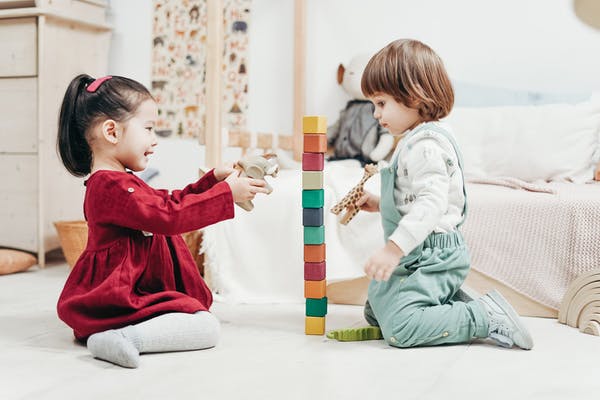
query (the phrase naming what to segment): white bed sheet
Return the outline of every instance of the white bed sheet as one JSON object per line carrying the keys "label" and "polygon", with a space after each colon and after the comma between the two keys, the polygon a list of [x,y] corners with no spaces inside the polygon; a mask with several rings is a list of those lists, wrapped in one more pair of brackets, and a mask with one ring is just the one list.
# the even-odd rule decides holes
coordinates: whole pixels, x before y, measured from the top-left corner
{"label": "white bed sheet", "polygon": [[[301,170],[282,170],[277,178],[268,179],[274,190],[269,196],[256,196],[254,211],[247,212],[236,206],[234,219],[216,224],[205,229],[203,243],[209,282],[214,291],[220,295],[224,301],[253,303],[282,302],[304,302],[304,279]],[[362,266],[366,260],[378,247],[383,245],[383,234],[378,213],[360,212],[347,226],[339,225],[336,216],[329,212],[331,207],[360,181],[363,171],[358,162],[329,162],[325,164],[324,175],[325,200],[324,205],[327,281],[331,282],[363,276]],[[379,175],[375,175],[366,183],[365,188],[375,193],[379,192]]]}
{"label": "white bed sheet", "polygon": [[[541,193],[495,185],[468,183],[469,215],[462,229],[471,254],[472,267],[546,306],[558,308],[569,283],[580,274],[597,267],[600,260],[600,184],[540,183],[554,193]],[[254,210],[249,214],[236,206],[236,218],[211,226],[204,231],[204,246],[210,285],[225,301],[252,303],[303,302],[303,238],[301,192],[301,170],[283,170],[278,178],[270,180],[275,191],[270,195],[256,197]],[[357,163],[332,162],[325,165],[325,228],[327,279],[329,283],[364,276],[362,267],[369,256],[384,243],[379,213],[361,212],[345,227],[328,210],[360,180],[363,170]],[[366,189],[379,194],[380,181],[378,174],[366,183]]]}

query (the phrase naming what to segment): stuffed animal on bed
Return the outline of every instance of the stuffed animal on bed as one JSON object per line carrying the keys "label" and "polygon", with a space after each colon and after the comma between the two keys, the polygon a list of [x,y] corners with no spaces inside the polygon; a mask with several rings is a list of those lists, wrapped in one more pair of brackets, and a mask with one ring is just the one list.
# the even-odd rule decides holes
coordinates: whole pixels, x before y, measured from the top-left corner
{"label": "stuffed animal on bed", "polygon": [[[269,176],[276,177],[279,170],[279,166],[277,160],[277,155],[272,153],[266,153],[268,154],[247,156],[238,161],[234,166],[234,168],[240,171],[240,176],[244,177],[245,176],[256,179],[260,179],[265,180],[266,186],[269,195],[272,191],[272,188],[265,179],[265,176]],[[240,207],[247,211],[251,211],[254,207],[251,199],[243,202],[236,202]]]}
{"label": "stuffed animal on bed", "polygon": [[377,120],[373,117],[374,105],[365,98],[361,90],[361,76],[371,56],[365,55],[358,55],[351,60],[347,66],[340,64],[338,68],[337,80],[346,93],[351,96],[351,100],[347,102],[346,106],[340,113],[338,120],[327,129],[328,146],[333,149],[333,155],[329,160],[346,159],[357,159],[363,164],[377,162],[387,157],[394,148],[394,137],[379,125]]}

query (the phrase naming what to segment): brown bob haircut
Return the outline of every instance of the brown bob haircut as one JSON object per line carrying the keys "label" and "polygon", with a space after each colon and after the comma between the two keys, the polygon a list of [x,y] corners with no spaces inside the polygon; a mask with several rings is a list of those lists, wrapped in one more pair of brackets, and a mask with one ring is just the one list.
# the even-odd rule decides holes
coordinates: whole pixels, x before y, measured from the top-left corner
{"label": "brown bob haircut", "polygon": [[361,79],[361,89],[366,97],[371,97],[379,93],[390,95],[398,102],[408,107],[417,109],[424,122],[439,120],[449,114],[454,104],[454,92],[441,58],[428,46],[419,41],[410,39],[401,39],[390,43],[371,58],[366,67]]}

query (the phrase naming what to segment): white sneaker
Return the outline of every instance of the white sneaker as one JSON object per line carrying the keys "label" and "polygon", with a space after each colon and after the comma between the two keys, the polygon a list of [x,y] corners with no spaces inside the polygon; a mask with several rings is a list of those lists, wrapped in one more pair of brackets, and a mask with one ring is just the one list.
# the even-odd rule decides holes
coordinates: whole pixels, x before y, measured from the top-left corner
{"label": "white sneaker", "polygon": [[528,350],[533,347],[533,341],[528,331],[521,321],[519,316],[503,296],[498,291],[494,290],[478,299],[489,318],[489,326],[488,337],[494,340],[501,346],[509,348],[515,345],[523,349]]}

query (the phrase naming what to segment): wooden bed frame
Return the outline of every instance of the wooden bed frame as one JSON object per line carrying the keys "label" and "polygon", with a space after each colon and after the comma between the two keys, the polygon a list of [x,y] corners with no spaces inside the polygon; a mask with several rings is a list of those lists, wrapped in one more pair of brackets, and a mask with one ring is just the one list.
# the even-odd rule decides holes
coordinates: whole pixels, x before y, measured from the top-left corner
{"label": "wooden bed frame", "polygon": [[[205,166],[212,167],[219,165],[222,161],[222,154],[225,146],[222,140],[222,118],[221,69],[223,49],[223,27],[221,15],[222,9],[222,0],[207,0],[207,23],[206,94],[206,124],[205,139],[206,155]],[[256,148],[268,150],[273,149],[273,144],[277,142],[279,148],[292,151],[295,160],[300,160],[302,151],[302,118],[305,112],[306,48],[306,29],[305,24],[306,8],[304,0],[294,0],[294,52],[293,127],[292,134],[284,135],[278,135],[274,133],[260,133],[256,135],[257,141]],[[228,145],[232,147],[240,147],[247,150],[252,142],[253,133],[245,131],[227,131]]]}

